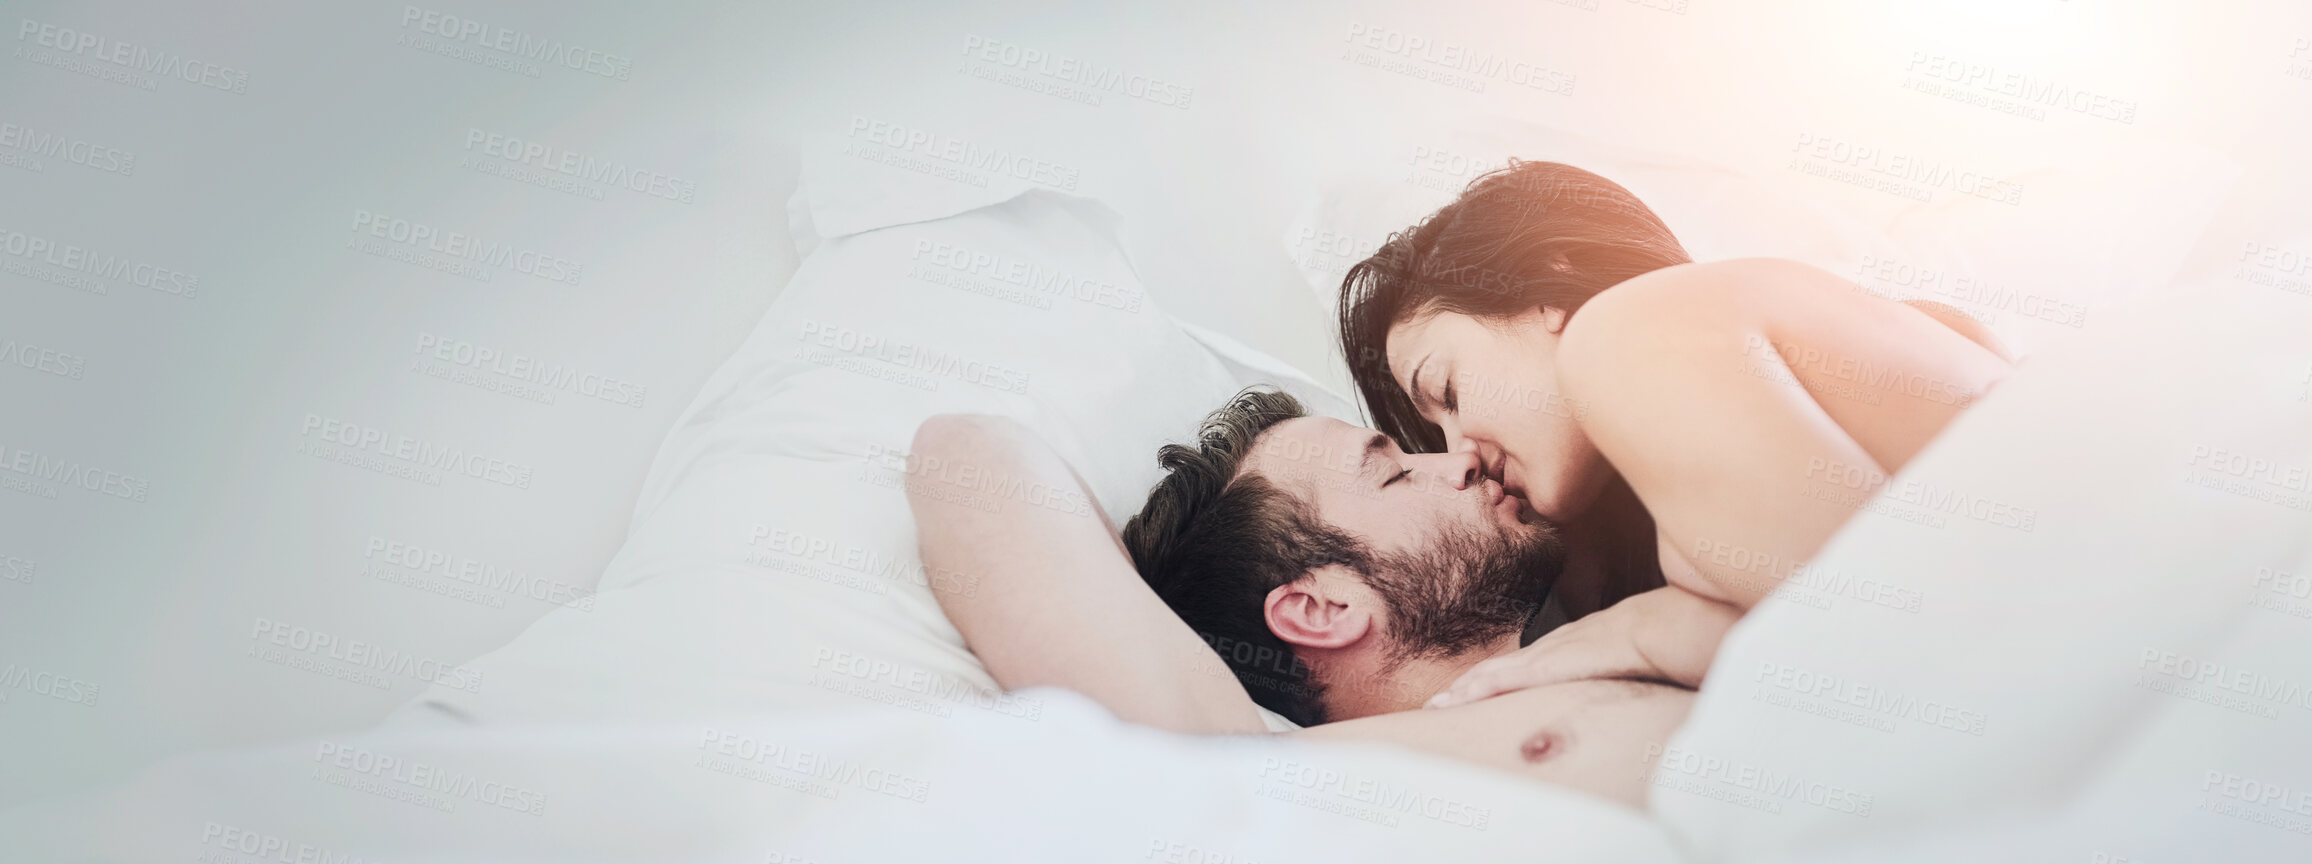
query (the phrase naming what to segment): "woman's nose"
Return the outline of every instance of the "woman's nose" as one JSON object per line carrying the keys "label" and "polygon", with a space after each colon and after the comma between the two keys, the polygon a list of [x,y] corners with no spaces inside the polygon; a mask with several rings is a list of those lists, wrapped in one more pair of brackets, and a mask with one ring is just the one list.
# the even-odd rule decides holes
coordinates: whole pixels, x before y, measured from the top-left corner
{"label": "woman's nose", "polygon": [[1474,441],[1463,434],[1456,416],[1449,415],[1439,418],[1438,425],[1443,438],[1445,452],[1455,452],[1474,448]]}

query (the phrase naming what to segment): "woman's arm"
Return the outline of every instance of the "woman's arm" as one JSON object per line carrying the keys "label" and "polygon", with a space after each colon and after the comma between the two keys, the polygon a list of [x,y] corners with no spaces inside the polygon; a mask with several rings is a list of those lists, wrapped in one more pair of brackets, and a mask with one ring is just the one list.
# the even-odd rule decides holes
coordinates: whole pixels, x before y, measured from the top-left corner
{"label": "woman's arm", "polygon": [[1675,585],[1747,609],[1808,560],[1872,493],[2007,370],[2003,359],[1916,309],[1862,294],[1834,275],[1800,263],[1773,259],[1744,259],[1667,268],[1623,283],[1588,302],[1565,328],[1557,361],[1560,389],[1584,408],[1583,429],[1650,510],[1659,529],[1694,568],[1666,574]]}
{"label": "woman's arm", "polygon": [[[1030,431],[1006,418],[943,414],[927,420],[914,437],[907,480],[908,499],[916,517],[922,562],[932,571],[961,573],[978,578],[932,581],[936,597],[971,649],[1006,689],[1056,685],[1085,694],[1127,721],[1182,732],[1213,734],[1258,733],[1266,731],[1253,703],[1228,666],[1139,579],[1113,528],[1095,505],[1078,512],[1052,506],[1070,489],[1091,501],[1073,470]],[[1040,485],[1051,493],[1028,499],[981,493],[986,488],[1029,489]],[[960,488],[945,478],[1000,479]]]}
{"label": "woman's arm", "polygon": [[1630,596],[1610,607],[1564,625],[1512,653],[1480,661],[1427,703],[1426,708],[1451,707],[1522,689],[1581,679],[1612,678],[1664,681],[1690,689],[1699,688],[1725,635],[1742,614],[1730,605],[1705,598],[1673,585]]}

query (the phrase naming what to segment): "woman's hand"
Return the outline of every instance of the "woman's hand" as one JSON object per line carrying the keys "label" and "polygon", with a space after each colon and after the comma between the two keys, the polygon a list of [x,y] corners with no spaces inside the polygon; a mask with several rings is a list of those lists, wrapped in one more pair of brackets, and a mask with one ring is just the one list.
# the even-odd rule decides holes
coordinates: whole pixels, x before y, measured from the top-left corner
{"label": "woman's hand", "polygon": [[1560,627],[1515,652],[1479,662],[1427,703],[1426,708],[1448,707],[1537,686],[1589,678],[1639,678],[1671,681],[1689,687],[1699,686],[1726,632],[1741,615],[1734,607],[1672,586],[1631,596],[1613,606]]}
{"label": "woman's hand", "polygon": [[1451,707],[1518,690],[1579,679],[1614,677],[1652,677],[1646,660],[1636,648],[1627,614],[1616,614],[1629,605],[1625,602],[1563,625],[1514,652],[1479,662],[1425,704],[1427,708]]}

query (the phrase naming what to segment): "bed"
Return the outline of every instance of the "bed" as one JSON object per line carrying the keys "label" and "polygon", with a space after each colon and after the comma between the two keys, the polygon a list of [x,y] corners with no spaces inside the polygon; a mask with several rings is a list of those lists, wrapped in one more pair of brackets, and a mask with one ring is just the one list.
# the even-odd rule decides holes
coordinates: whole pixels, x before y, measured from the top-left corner
{"label": "bed", "polygon": [[[2312,844],[2312,547],[2312,358],[2302,346],[2312,305],[2241,276],[2227,220],[2161,254],[2186,263],[2166,286],[2111,305],[2043,349],[1921,456],[1815,562],[1733,631],[1686,727],[1652,761],[1652,813],[1379,746],[1185,737],[1129,726],[1064,690],[999,693],[940,613],[929,586],[965,576],[924,569],[900,486],[914,424],[946,410],[1007,414],[1042,432],[1085,478],[1093,497],[1052,503],[1128,517],[1158,474],[1151,454],[1242,385],[1279,385],[1323,413],[1355,420],[1354,405],[1297,369],[1159,309],[1117,237],[1117,212],[1031,176],[959,185],[840,143],[809,154],[788,214],[802,267],[741,347],[707,382],[659,448],[622,545],[589,608],[550,612],[509,644],[465,665],[490,688],[433,687],[369,730],[172,758],[113,788],[0,813],[0,833],[30,842],[33,861],[771,861],[1019,860],[1220,862],[1539,859],[1592,861],[2301,860]],[[1711,207],[1760,206],[1740,174],[1698,164],[1595,153],[1678,224],[1742,224]],[[1339,186],[1312,200],[1286,246],[1361,232],[1431,205]],[[1786,210],[1827,259],[1949,239],[1889,223],[1866,231]],[[2264,238],[2287,226],[2283,195],[2233,205]],[[1323,285],[1325,260],[1304,258],[1313,285]]]}

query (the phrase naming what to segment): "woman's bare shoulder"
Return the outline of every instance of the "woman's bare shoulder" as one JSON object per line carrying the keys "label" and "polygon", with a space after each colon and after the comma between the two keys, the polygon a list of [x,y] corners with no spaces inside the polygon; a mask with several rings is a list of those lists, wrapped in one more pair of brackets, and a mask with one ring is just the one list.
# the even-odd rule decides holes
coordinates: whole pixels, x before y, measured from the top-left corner
{"label": "woman's bare shoulder", "polygon": [[1849,281],[1819,267],[1789,258],[1753,257],[1684,264],[1656,270],[1625,281],[1597,295],[1585,304],[1577,318],[1598,311],[1603,318],[1618,318],[1633,309],[1654,313],[1676,313],[1683,317],[1713,318],[1730,309],[1753,308],[1763,299],[1790,299],[1795,295],[1865,299],[1875,299]]}
{"label": "woman's bare shoulder", "polygon": [[1575,388],[1577,379],[1608,370],[1627,371],[1633,363],[1659,362],[1673,355],[1741,348],[1719,343],[1738,342],[1787,310],[1837,304],[1843,280],[1823,269],[1790,259],[1746,258],[1675,265],[1635,277],[1594,296],[1571,317],[1560,338],[1557,362],[1561,385]]}
{"label": "woman's bare shoulder", "polygon": [[1753,257],[1677,265],[1637,276],[1599,294],[1584,305],[1566,326],[1560,348],[1560,363],[1579,368],[1590,355],[1607,355],[1609,364],[1629,360],[1633,352],[1650,354],[1673,344],[1704,344],[1769,332],[1800,334],[1815,330],[1868,328],[1877,333],[1898,334],[1910,329],[1901,322],[1924,317],[2005,358],[2004,346],[1979,323],[1942,304],[1899,302],[1867,292],[1851,281],[1812,264],[1785,258]]}

